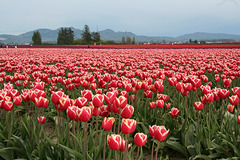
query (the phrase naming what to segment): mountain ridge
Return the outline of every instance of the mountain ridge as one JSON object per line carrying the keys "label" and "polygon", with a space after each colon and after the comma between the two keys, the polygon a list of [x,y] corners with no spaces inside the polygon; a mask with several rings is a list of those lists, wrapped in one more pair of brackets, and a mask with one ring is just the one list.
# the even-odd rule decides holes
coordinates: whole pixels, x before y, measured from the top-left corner
{"label": "mountain ridge", "polygon": [[[123,36],[128,37],[126,36],[132,37],[130,38],[135,37],[136,42],[152,42],[173,41],[180,41],[185,42],[190,40],[199,40],[197,41],[205,40],[226,39],[237,41],[240,41],[240,35],[221,33],[216,33],[198,32],[190,33],[181,35],[176,37],[160,36],[151,36],[137,35],[131,32],[125,31],[126,32],[119,31],[115,31],[111,29],[100,30],[99,32],[101,36],[101,39],[105,41],[108,40],[113,40],[119,42],[121,42]],[[18,35],[2,34],[0,36],[0,43],[4,43],[25,44],[31,43],[32,39],[33,32],[38,30],[40,32],[42,39],[43,42],[51,42],[56,43],[58,34],[58,31],[62,28],[60,28],[53,30],[45,28],[41,28],[35,30],[26,32]],[[78,39],[81,38],[81,34],[83,31],[79,29],[72,27],[71,28],[74,32],[74,39]]]}

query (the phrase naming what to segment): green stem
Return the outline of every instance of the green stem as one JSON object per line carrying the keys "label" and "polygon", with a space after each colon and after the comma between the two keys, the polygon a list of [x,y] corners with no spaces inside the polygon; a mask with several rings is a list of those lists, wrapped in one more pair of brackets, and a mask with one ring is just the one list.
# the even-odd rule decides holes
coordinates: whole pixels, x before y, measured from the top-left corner
{"label": "green stem", "polygon": [[158,143],[156,151],[155,160],[157,160],[158,153],[160,142],[159,140]]}
{"label": "green stem", "polygon": [[151,156],[151,160],[153,160],[153,156],[154,146],[154,139],[153,137],[152,149]]}

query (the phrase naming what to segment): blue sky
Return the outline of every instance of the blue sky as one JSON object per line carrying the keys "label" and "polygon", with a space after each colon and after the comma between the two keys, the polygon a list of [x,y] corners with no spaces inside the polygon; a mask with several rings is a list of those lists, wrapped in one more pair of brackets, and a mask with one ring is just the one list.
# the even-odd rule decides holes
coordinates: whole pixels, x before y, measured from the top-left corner
{"label": "blue sky", "polygon": [[221,33],[240,34],[240,0],[6,0],[0,2],[0,34],[11,34],[16,35],[37,29],[42,28],[56,29],[60,27],[74,27],[79,29],[83,29],[84,25],[88,24],[91,31],[110,29],[117,31],[127,31],[132,32],[138,35],[157,36],[177,36],[188,33],[198,32]]}

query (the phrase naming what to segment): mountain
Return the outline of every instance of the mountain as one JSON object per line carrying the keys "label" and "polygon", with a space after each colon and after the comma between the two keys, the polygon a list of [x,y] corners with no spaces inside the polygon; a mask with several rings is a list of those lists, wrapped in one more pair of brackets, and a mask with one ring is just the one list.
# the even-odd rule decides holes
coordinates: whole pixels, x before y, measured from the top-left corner
{"label": "mountain", "polygon": [[[228,39],[236,41],[240,41],[240,35],[227,34],[221,33],[209,33],[199,32],[187,34],[176,37],[163,37],[159,36],[153,37],[141,35],[135,35],[134,33],[130,32],[119,32],[121,31],[116,32],[110,29],[104,29],[106,30],[99,31],[102,40],[113,40],[119,42],[121,42],[123,36],[128,37],[126,36],[132,37],[130,38],[135,37],[137,43],[138,42],[160,42],[164,40],[167,41],[181,41],[185,42],[191,40],[189,39],[201,41],[202,40],[209,40],[224,39]],[[33,32],[36,31],[36,30],[32,31],[30,31],[16,36],[14,35],[10,35],[4,34],[0,35],[0,43],[4,43],[7,44],[11,43],[18,44],[26,44],[31,43],[32,39]],[[42,39],[43,42],[56,43],[58,35],[58,33],[61,28],[59,28],[55,30],[47,29],[36,29],[40,32]],[[78,39],[82,37],[81,36],[82,30],[71,27],[71,28],[74,32],[74,39]]]}

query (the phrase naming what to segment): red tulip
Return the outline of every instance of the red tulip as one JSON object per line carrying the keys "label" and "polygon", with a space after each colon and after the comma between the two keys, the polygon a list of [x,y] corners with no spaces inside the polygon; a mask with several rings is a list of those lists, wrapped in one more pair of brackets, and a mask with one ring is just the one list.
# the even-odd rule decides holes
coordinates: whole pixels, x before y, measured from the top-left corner
{"label": "red tulip", "polygon": [[178,82],[176,85],[176,89],[177,91],[181,91],[183,88],[183,83],[182,82]]}
{"label": "red tulip", "polygon": [[128,98],[128,92],[126,91],[121,91],[120,95],[126,97],[124,98]]}
{"label": "red tulip", "polygon": [[52,92],[51,99],[52,101],[55,105],[60,103],[59,102],[59,101],[62,96],[64,96],[64,93],[62,91],[58,91],[56,92]]}
{"label": "red tulip", "polygon": [[78,109],[77,106],[71,106],[67,108],[67,114],[70,119],[76,119],[77,118],[77,114],[76,113]]}
{"label": "red tulip", "polygon": [[107,104],[112,104],[116,97],[116,94],[113,92],[107,92],[105,96],[104,94],[104,99]]}
{"label": "red tulip", "polygon": [[227,108],[228,112],[232,113],[234,110],[234,106],[232,105],[228,105]]}
{"label": "red tulip", "polygon": [[204,95],[207,101],[209,102],[213,102],[214,98],[214,97],[213,93],[209,93]]}
{"label": "red tulip", "polygon": [[104,102],[104,96],[99,94],[96,94],[93,98],[92,102],[93,102],[94,107],[97,107],[98,108],[102,106]]}
{"label": "red tulip", "polygon": [[111,117],[107,117],[109,118],[105,117],[102,122],[102,128],[107,131],[111,130],[114,122],[115,122],[115,118]]}
{"label": "red tulip", "polygon": [[225,79],[223,80],[224,82],[225,87],[226,86],[230,86],[232,81],[231,79]]}
{"label": "red tulip", "polygon": [[13,103],[10,101],[4,101],[3,108],[3,109],[7,111],[11,111],[13,108]]}
{"label": "red tulip", "polygon": [[225,89],[220,89],[218,93],[218,95],[221,99],[225,99],[229,96],[230,92],[229,90]]}
{"label": "red tulip", "polygon": [[116,102],[116,106],[119,108],[124,108],[127,104],[127,98],[123,97],[125,96],[120,96],[120,97],[115,99],[117,100],[114,102]]}
{"label": "red tulip", "polygon": [[81,108],[87,105],[88,100],[86,99],[88,98],[82,97],[78,97],[75,102],[75,105],[80,108]]}
{"label": "red tulip", "polygon": [[127,92],[131,91],[132,89],[132,85],[133,84],[130,83],[126,84],[125,89]]}
{"label": "red tulip", "polygon": [[107,143],[110,149],[113,150],[119,150],[121,146],[122,140],[121,136],[119,135],[112,134],[111,136],[108,135],[107,139]]}
{"label": "red tulip", "polygon": [[86,101],[91,101],[93,96],[92,92],[89,90],[85,90],[81,91],[81,96],[86,98],[88,100]]}
{"label": "red tulip", "polygon": [[43,124],[46,122],[46,117],[42,116],[41,115],[40,120],[38,116],[37,118],[37,122],[39,123],[39,121],[42,125]]}
{"label": "red tulip", "polygon": [[237,120],[238,118],[238,124],[240,124],[240,116],[238,116]]}
{"label": "red tulip", "polygon": [[168,77],[168,81],[171,86],[175,86],[177,83],[177,78],[173,77],[169,78]]}
{"label": "red tulip", "polygon": [[147,135],[146,135],[142,133],[136,133],[134,137],[134,142],[136,146],[144,146],[146,143],[147,139]]}
{"label": "red tulip", "polygon": [[153,127],[149,126],[149,133],[151,137],[154,137],[155,129],[156,131],[157,127],[156,125],[151,126]]}
{"label": "red tulip", "polygon": [[233,94],[238,96],[239,98],[240,96],[240,87],[234,87],[232,90]]}
{"label": "red tulip", "polygon": [[166,109],[170,109],[171,105],[171,103],[166,103],[165,105]]}
{"label": "red tulip", "polygon": [[195,102],[194,105],[195,109],[200,111],[201,110],[203,109],[203,103],[201,102]]}
{"label": "red tulip", "polygon": [[149,106],[152,110],[153,109],[156,107],[156,102],[149,102]]}
{"label": "red tulip", "polygon": [[234,96],[229,97],[229,102],[233,105],[238,105],[239,101],[239,97],[236,95],[232,95]]}
{"label": "red tulip", "polygon": [[130,105],[127,104],[121,111],[121,117],[126,118],[131,118],[134,112],[134,107]]}
{"label": "red tulip", "polygon": [[164,106],[164,101],[162,100],[157,100],[156,102],[157,108],[163,108]]}
{"label": "red tulip", "polygon": [[90,120],[92,116],[92,111],[90,107],[83,107],[79,109],[78,109],[76,113],[77,113],[78,119],[83,122],[86,122]]}
{"label": "red tulip", "polygon": [[136,128],[136,122],[137,124],[136,120],[130,119],[122,119],[121,130],[121,132],[125,134],[129,134],[134,132]]}
{"label": "red tulip", "polygon": [[172,117],[177,117],[179,115],[180,111],[181,110],[177,110],[179,109],[173,107],[169,113]]}
{"label": "red tulip", "polygon": [[192,87],[191,83],[186,83],[184,84],[183,85],[183,89],[186,91],[190,91]]}
{"label": "red tulip", "polygon": [[157,139],[159,141],[164,141],[166,138],[169,132],[169,130],[165,130],[167,129],[163,126],[158,126],[155,131],[154,134],[155,139]]}
{"label": "red tulip", "polygon": [[[121,146],[119,150],[120,151],[122,152],[125,151],[125,147],[126,141],[123,139],[122,138],[121,145]],[[131,145],[131,144],[128,143],[128,151],[130,149]]]}
{"label": "red tulip", "polygon": [[60,111],[66,110],[71,104],[70,99],[67,97],[61,97],[59,100],[59,105],[56,109]]}
{"label": "red tulip", "polygon": [[18,97],[14,97],[13,100],[13,104],[17,106],[21,105],[22,104],[22,100],[21,96],[16,96]]}

